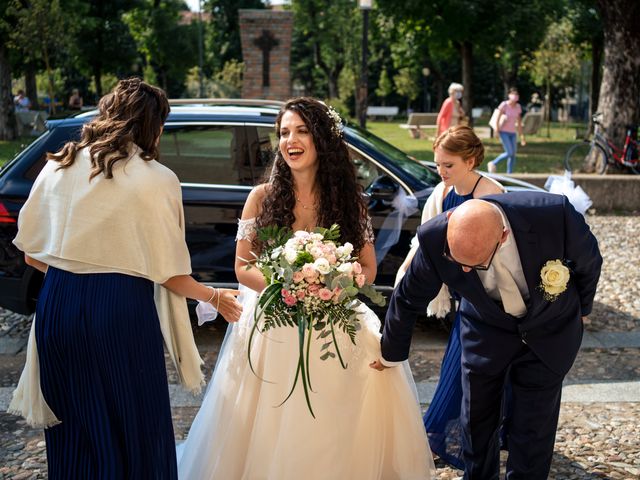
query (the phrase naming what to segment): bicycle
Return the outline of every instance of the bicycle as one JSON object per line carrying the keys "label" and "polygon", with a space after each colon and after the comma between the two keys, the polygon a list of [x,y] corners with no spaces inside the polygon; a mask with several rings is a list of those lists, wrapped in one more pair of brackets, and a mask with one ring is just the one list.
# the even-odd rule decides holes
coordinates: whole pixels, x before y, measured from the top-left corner
{"label": "bicycle", "polygon": [[624,145],[621,149],[605,136],[601,122],[602,114],[597,113],[592,116],[594,127],[594,133],[592,137],[570,147],[564,159],[565,169],[571,172],[584,171],[585,167],[591,166],[596,173],[605,174],[609,165],[619,165],[627,168],[636,174],[640,174],[640,167],[639,148],[637,136],[637,127],[628,126],[627,130]]}

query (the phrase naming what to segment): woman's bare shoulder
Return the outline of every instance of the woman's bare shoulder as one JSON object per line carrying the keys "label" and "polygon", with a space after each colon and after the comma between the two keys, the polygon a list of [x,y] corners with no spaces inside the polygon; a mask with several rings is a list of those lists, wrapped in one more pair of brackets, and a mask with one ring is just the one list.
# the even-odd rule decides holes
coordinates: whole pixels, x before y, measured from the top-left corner
{"label": "woman's bare shoulder", "polygon": [[244,219],[249,218],[253,218],[257,217],[261,209],[264,200],[268,192],[269,184],[264,184],[260,184],[255,186],[250,192],[244,207],[242,217]]}
{"label": "woman's bare shoulder", "polygon": [[261,184],[255,185],[251,191],[250,195],[252,196],[256,196],[258,198],[263,199],[266,195],[270,186],[268,183],[263,183]]}
{"label": "woman's bare shoulder", "polygon": [[479,197],[488,195],[504,193],[505,191],[504,187],[498,182],[494,180],[487,177],[483,176],[476,189],[474,196]]}

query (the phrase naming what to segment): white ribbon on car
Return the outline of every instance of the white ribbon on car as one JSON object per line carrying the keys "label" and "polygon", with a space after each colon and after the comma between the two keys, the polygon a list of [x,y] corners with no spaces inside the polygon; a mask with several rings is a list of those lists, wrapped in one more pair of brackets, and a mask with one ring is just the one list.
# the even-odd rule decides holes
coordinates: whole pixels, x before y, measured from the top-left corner
{"label": "white ribbon on car", "polygon": [[571,178],[571,172],[565,171],[564,175],[562,176],[553,175],[549,176],[543,187],[551,193],[565,195],[576,210],[584,216],[587,210],[592,206],[593,202],[584,190],[579,186],[577,186]]}
{"label": "white ribbon on car", "polygon": [[375,248],[377,263],[379,265],[392,246],[398,243],[403,226],[407,218],[417,211],[419,203],[418,199],[428,195],[432,189],[427,189],[408,195],[403,188],[399,188],[398,191],[391,204],[394,209],[385,219],[378,233],[375,244]]}

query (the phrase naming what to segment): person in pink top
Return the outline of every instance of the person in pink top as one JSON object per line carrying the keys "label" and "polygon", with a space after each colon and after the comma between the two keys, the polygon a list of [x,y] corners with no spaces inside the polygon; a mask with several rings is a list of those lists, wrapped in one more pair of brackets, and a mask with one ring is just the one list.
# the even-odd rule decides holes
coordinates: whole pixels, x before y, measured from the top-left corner
{"label": "person in pink top", "polygon": [[454,82],[450,84],[448,90],[449,96],[443,103],[437,117],[437,128],[436,137],[451,127],[457,125],[464,116],[464,110],[462,109],[461,102],[462,96],[464,89],[463,85]]}
{"label": "person in pink top", "polygon": [[522,108],[518,102],[519,98],[518,89],[511,87],[508,93],[508,100],[504,101],[499,105],[498,109],[500,113],[497,120],[498,129],[496,131],[496,136],[499,136],[505,151],[488,164],[488,171],[492,173],[496,172],[496,167],[502,160],[507,159],[507,174],[513,173],[516,161],[517,141],[516,127],[519,133],[521,146],[525,146],[526,142],[522,130],[522,123],[521,119],[522,113]]}

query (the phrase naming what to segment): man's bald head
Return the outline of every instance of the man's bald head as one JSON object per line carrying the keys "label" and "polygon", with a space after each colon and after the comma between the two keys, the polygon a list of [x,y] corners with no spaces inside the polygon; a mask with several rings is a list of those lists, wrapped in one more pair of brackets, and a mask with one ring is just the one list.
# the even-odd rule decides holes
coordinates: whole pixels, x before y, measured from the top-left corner
{"label": "man's bald head", "polygon": [[447,235],[447,240],[451,256],[459,263],[467,265],[479,265],[488,262],[498,242],[502,241],[504,227],[501,215],[497,208],[489,202],[477,199],[472,199],[457,207],[449,217]]}

